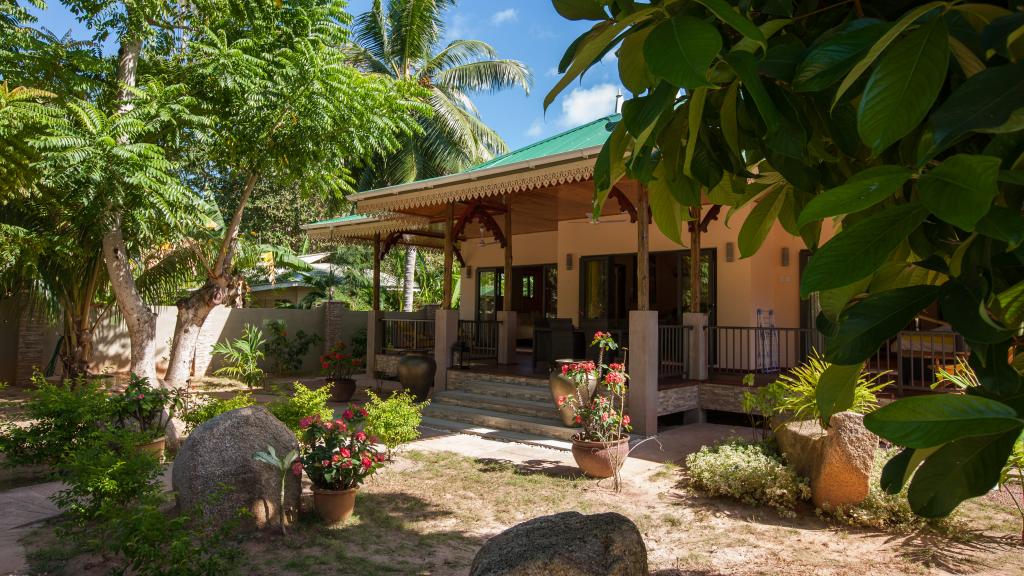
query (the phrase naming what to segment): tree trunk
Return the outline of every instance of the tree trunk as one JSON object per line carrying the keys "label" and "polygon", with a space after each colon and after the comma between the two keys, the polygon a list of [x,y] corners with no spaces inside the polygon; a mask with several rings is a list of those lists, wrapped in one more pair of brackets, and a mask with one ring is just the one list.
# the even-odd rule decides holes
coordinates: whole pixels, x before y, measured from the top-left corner
{"label": "tree trunk", "polygon": [[408,312],[413,312],[414,300],[415,274],[417,256],[417,248],[414,246],[407,246],[403,290],[403,311]]}

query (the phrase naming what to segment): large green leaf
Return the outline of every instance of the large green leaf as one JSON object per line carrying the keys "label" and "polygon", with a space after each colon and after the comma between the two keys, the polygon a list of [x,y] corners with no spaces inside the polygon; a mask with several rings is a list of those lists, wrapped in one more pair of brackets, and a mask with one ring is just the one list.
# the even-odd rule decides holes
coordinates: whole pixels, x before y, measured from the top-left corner
{"label": "large green leaf", "polygon": [[820,376],[815,396],[817,405],[823,424],[827,427],[832,415],[852,408],[855,400],[855,391],[858,378],[864,366],[863,362],[850,365],[830,364]]}
{"label": "large green leaf", "polygon": [[937,18],[912,32],[892,46],[881,59],[870,77],[860,101],[858,112],[858,133],[876,156],[907,134],[922,122],[935,101],[944,82],[948,67],[949,50],[947,29],[943,19]]}
{"label": "large green leaf", "polygon": [[887,340],[906,327],[921,310],[933,303],[940,291],[940,287],[928,285],[920,285],[895,289],[871,295],[849,308],[841,319],[837,332],[827,343],[826,358],[829,362],[841,364],[852,364],[866,360],[876,353]]}
{"label": "large green leaf", "polygon": [[799,226],[831,216],[853,213],[865,209],[898,192],[902,186],[912,175],[911,171],[900,166],[884,165],[866,169],[848,179],[846,183],[815,196],[807,205],[801,213],[798,220]]}
{"label": "large green leaf", "polygon": [[997,157],[965,154],[959,154],[946,159],[937,167],[923,174],[918,181],[921,202],[934,214],[940,218],[965,230],[972,231],[980,219],[989,211],[993,199],[998,192],[997,183],[1000,161]]}
{"label": "large green leaf", "polygon": [[656,84],[656,80],[649,72],[644,58],[643,47],[647,37],[653,28],[647,27],[639,30],[634,29],[624,38],[617,53],[617,64],[621,81],[625,87],[635,94],[641,93]]}
{"label": "large green leaf", "polygon": [[976,225],[976,230],[979,234],[1002,241],[1007,243],[1010,250],[1016,249],[1024,240],[1024,221],[1019,212],[1000,206],[992,206],[989,211]]}
{"label": "large green leaf", "polygon": [[927,210],[916,204],[907,204],[883,210],[842,231],[819,249],[810,261],[803,275],[801,283],[801,297],[807,297],[810,293],[848,285],[873,273],[927,216]]}
{"label": "large green leaf", "polygon": [[890,494],[899,494],[923,461],[940,447],[932,448],[918,449],[906,448],[887,462],[884,466],[881,474],[880,485],[884,491]]}
{"label": "large green leaf", "polygon": [[625,175],[625,164],[623,156],[630,140],[624,123],[620,121],[596,157],[593,176],[595,189],[592,214],[597,215],[601,214],[604,203],[613,186]]}
{"label": "large green leaf", "polygon": [[851,70],[844,78],[833,98],[833,107],[839,102],[845,93],[875,61],[901,33],[925,14],[939,8],[944,8],[949,5],[945,2],[938,1],[927,3],[908,12],[889,29],[871,48],[868,52]]}
{"label": "large green leaf", "polygon": [[685,204],[693,202],[693,195],[699,200],[699,190],[695,182],[676,171],[670,169],[670,163],[664,159],[654,169],[653,178],[648,185],[648,190],[653,220],[663,234],[677,244],[682,244],[681,231],[682,223],[685,219],[686,210]]}
{"label": "large green leaf", "polygon": [[717,18],[745,36],[747,38],[764,46],[766,41],[765,35],[762,32],[753,22],[735,10],[732,5],[724,0],[697,0],[697,2],[703,5],[714,14]]}
{"label": "large green leaf", "polygon": [[999,434],[966,438],[947,444],[928,457],[915,474],[908,491],[908,499],[912,509],[916,514],[926,517],[946,517],[964,500],[986,494],[997,484],[1003,467],[1020,432],[1019,428]]}
{"label": "large green leaf", "polygon": [[933,152],[941,151],[962,135],[972,131],[996,128],[1006,123],[1014,112],[1021,108],[1024,101],[1024,60],[1018,63],[988,68],[969,78],[938,107],[931,117],[934,143]]}
{"label": "large green leaf", "polygon": [[553,6],[558,13],[565,18],[571,20],[601,20],[608,17],[604,6],[607,3],[600,0],[552,0]]}
{"label": "large green leaf", "polygon": [[719,113],[721,129],[723,137],[732,153],[737,157],[741,156],[739,137],[737,114],[737,96],[739,85],[739,81],[733,81],[725,92]]}
{"label": "large green leaf", "polygon": [[834,322],[838,321],[841,314],[852,298],[864,292],[867,288],[871,280],[871,277],[867,277],[845,286],[823,291],[819,293],[819,300],[821,308],[821,312]]}
{"label": "large green leaf", "polygon": [[712,86],[707,77],[707,71],[711,63],[722,47],[722,40],[716,28],[703,20],[684,15],[678,15],[659,24],[652,30],[644,44],[644,56],[651,74],[689,90],[702,86]]}
{"label": "large green leaf", "polygon": [[746,258],[756,253],[774,224],[785,199],[784,188],[778,187],[764,196],[752,210],[744,221],[738,236],[738,244],[741,257]]}
{"label": "large green leaf", "polygon": [[859,19],[851,22],[840,31],[827,39],[813,45],[797,68],[793,81],[793,89],[798,92],[814,92],[824,90],[842,78],[853,66],[862,55],[885,33],[890,25],[871,19]]}
{"label": "large green leaf", "polygon": [[909,396],[888,404],[865,416],[864,425],[874,433],[901,446],[918,449],[936,447],[961,438],[1001,433],[1024,425],[1012,408],[1000,402],[979,396],[953,394]]}
{"label": "large green leaf", "polygon": [[725,59],[739,77],[750,96],[753,100],[766,125],[769,134],[774,134],[780,122],[780,114],[766,89],[758,72],[758,62],[752,54],[744,51],[735,51],[726,55]]}
{"label": "large green leaf", "polygon": [[996,324],[990,317],[985,303],[987,299],[987,286],[980,278],[970,281],[962,277],[951,280],[946,286],[940,300],[943,319],[949,323],[955,331],[964,336],[968,342],[977,343],[993,344],[1010,338],[1014,332]]}

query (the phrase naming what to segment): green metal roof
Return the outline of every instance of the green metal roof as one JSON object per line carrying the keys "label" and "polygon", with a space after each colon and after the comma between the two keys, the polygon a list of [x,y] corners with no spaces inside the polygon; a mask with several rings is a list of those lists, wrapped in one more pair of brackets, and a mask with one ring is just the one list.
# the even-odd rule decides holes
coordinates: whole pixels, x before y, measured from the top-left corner
{"label": "green metal roof", "polygon": [[351,221],[364,220],[372,217],[366,214],[353,214],[351,215],[343,216],[321,221],[319,221],[309,224],[314,225],[331,224],[342,223]]}

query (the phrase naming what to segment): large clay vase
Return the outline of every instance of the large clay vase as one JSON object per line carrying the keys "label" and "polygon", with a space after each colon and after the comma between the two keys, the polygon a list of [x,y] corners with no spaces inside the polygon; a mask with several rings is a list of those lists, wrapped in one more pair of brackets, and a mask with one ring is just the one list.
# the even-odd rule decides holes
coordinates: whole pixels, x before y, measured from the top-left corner
{"label": "large clay vase", "polygon": [[[559,398],[570,398],[575,394],[576,384],[570,377],[561,375],[561,365],[575,362],[572,360],[555,360],[555,367],[549,375],[549,387],[553,403],[558,411],[563,425],[570,427],[575,427],[579,426],[575,421],[576,412],[566,401],[560,408],[558,405]],[[596,380],[592,376],[588,381],[588,397],[593,395],[596,385]]]}
{"label": "large clay vase", "polygon": [[436,370],[436,362],[432,355],[420,353],[408,353],[399,359],[397,368],[399,380],[403,388],[413,394],[418,402],[426,400],[429,394],[430,389],[433,384]]}
{"label": "large clay vase", "polygon": [[350,378],[340,378],[336,379],[327,379],[327,383],[331,386],[331,397],[332,401],[342,403],[350,401],[356,392],[356,383],[354,379]]}
{"label": "large clay vase", "polygon": [[629,436],[624,436],[618,440],[610,442],[598,442],[584,441],[579,439],[580,434],[576,434],[571,438],[572,444],[572,453],[580,469],[587,475],[594,478],[608,478],[613,476],[617,467],[621,467],[629,453]]}
{"label": "large clay vase", "polygon": [[154,455],[157,459],[162,461],[164,456],[166,441],[166,436],[162,436],[147,443],[137,445],[136,450],[140,453]]}
{"label": "large clay vase", "polygon": [[353,488],[345,490],[330,490],[313,487],[314,508],[327,525],[334,525],[347,521],[351,516],[354,510],[356,495],[358,488]]}

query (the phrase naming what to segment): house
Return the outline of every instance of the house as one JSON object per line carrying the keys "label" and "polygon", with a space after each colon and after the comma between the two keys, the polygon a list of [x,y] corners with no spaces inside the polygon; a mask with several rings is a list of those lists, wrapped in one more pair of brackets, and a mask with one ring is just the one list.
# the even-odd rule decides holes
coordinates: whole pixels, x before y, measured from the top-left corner
{"label": "house", "polygon": [[[253,308],[286,308],[309,307],[327,299],[325,290],[332,286],[338,286],[346,272],[342,267],[325,261],[331,254],[327,252],[300,255],[299,259],[309,265],[310,270],[302,272],[288,272],[282,276],[276,277],[273,282],[268,281],[249,286],[245,306]],[[381,290],[399,292],[403,289],[403,279],[382,272],[380,279]],[[361,270],[367,282],[371,282],[373,278],[373,270]],[[420,289],[414,284],[414,291]]]}
{"label": "house", "polygon": [[[353,197],[362,216],[318,222],[304,226],[311,237],[374,243],[380,255],[403,242],[445,251],[446,274],[453,274],[455,260],[460,261],[462,278],[459,310],[451,310],[452,295],[447,293],[434,319],[383,319],[371,312],[369,332],[378,352],[401,349],[402,334],[430,334],[438,367],[435,390],[442,393],[435,405],[455,404],[444,417],[496,424],[497,403],[487,404],[491,421],[458,409],[467,392],[484,393],[493,388],[472,386],[483,379],[515,384],[518,378],[543,376],[552,359],[568,355],[581,357],[594,330],[610,330],[627,348],[630,383],[629,410],[639,433],[655,434],[658,416],[689,411],[697,416],[708,410],[741,412],[742,374],[772,375],[801,362],[812,349],[824,346],[821,335],[814,329],[817,299],[800,300],[798,278],[810,255],[801,240],[774,223],[757,255],[740,259],[737,247],[739,226],[754,205],[746,205],[727,218],[706,199],[701,221],[699,265],[691,266],[691,251],[668,238],[651,221],[646,192],[638,182],[623,179],[614,187],[600,214],[592,214],[594,161],[620,116],[602,118],[546,139],[457,174],[364,192]],[[881,349],[873,365],[877,369],[917,372],[916,378],[899,377],[898,386],[928,386],[937,366],[949,365],[964,347],[954,334],[922,332]],[[471,355],[470,370],[457,370],[456,353]],[[690,312],[692,293],[699,286],[700,312]],[[385,353],[370,362],[392,362]],[[519,391],[506,391],[514,398],[528,398]],[[700,280],[690,281],[695,268]]]}

